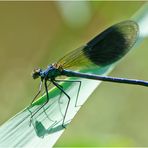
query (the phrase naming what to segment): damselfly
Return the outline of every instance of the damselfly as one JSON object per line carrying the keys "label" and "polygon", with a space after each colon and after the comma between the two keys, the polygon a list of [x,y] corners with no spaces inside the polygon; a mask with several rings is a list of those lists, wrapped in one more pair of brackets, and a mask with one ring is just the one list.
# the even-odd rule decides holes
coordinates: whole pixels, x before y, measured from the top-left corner
{"label": "damselfly", "polygon": [[40,69],[35,69],[32,75],[33,78],[35,79],[40,77],[41,81],[39,89],[39,91],[32,101],[33,102],[40,93],[43,82],[44,82],[45,89],[47,97],[46,101],[36,112],[32,114],[31,118],[44,106],[48,103],[49,99],[48,92],[47,81],[50,81],[54,85],[67,97],[68,101],[65,111],[63,119],[62,126],[64,127],[65,118],[66,116],[70,101],[70,97],[56,81],[56,77],[60,76],[75,77],[105,81],[111,82],[122,83],[132,84],[137,85],[148,86],[148,81],[139,80],[133,79],[119,78],[107,76],[98,75],[79,72],[78,70],[87,70],[99,67],[105,67],[105,66],[113,64],[119,60],[128,53],[128,52],[135,44],[138,38],[139,32],[139,28],[138,24],[134,21],[130,20],[127,20],[114,25],[110,27],[94,38],[85,45],[71,52],[62,58],[57,62],[48,66],[48,68],[44,70]]}

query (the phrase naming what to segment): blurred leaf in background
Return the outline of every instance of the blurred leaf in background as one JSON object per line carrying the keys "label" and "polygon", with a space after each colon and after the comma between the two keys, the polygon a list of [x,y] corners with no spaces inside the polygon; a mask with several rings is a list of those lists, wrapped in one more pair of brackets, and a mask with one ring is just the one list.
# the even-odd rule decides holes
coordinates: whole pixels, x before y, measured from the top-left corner
{"label": "blurred leaf in background", "polygon": [[[140,1],[134,2],[102,2],[92,2],[88,1],[74,2],[60,2],[0,2],[0,70],[0,83],[0,122],[1,124],[30,103],[38,88],[39,81],[33,81],[30,75],[33,68],[36,67],[41,67],[46,68],[47,65],[57,60],[68,52],[82,45],[107,27],[115,23],[131,18],[132,15],[137,12],[144,3]],[[57,146],[134,146],[144,146],[148,145],[147,135],[148,131],[147,125],[148,123],[148,118],[145,116],[148,112],[147,103],[148,105],[147,94],[147,89],[143,87],[116,84],[102,83],[101,87],[97,89],[82,108],[80,112],[73,121],[56,145]],[[147,56],[148,52],[147,48],[148,44],[148,39],[145,39],[142,44],[130,53],[125,59],[120,62],[111,75],[115,76],[142,79],[148,80],[147,64],[148,60]]]}

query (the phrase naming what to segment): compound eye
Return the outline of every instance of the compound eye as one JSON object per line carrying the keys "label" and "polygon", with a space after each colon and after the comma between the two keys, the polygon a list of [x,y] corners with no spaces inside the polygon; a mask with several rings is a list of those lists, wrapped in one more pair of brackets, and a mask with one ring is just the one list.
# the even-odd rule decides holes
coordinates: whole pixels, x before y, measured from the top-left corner
{"label": "compound eye", "polygon": [[34,69],[32,73],[32,75],[33,79],[37,79],[40,75],[40,73],[41,69],[37,68],[39,69]]}

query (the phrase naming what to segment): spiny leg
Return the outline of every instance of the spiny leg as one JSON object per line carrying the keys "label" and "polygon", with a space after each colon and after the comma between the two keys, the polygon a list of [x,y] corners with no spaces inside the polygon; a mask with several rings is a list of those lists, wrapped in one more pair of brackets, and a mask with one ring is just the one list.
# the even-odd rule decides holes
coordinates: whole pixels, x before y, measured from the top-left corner
{"label": "spiny leg", "polygon": [[[61,102],[60,101],[62,95],[62,91],[60,89],[60,93],[58,101],[60,105],[61,104],[63,103]],[[62,85],[58,84],[60,86],[58,87],[62,87],[60,88],[64,90]]]}
{"label": "spiny leg", "polygon": [[39,108],[31,115],[30,122],[32,122],[32,119],[35,114],[47,104],[49,100],[48,90],[47,85],[47,81],[45,79],[44,83],[45,82],[44,86],[45,84],[46,97],[47,95],[46,99],[47,99],[45,103]]}
{"label": "spiny leg", "polygon": [[51,82],[58,88],[67,96],[68,100],[68,101],[65,112],[63,119],[62,127],[65,128],[66,128],[64,125],[65,120],[68,109],[71,98],[70,97],[59,85],[59,84],[54,81]]}
{"label": "spiny leg", "polygon": [[[30,105],[31,107],[32,104],[41,92],[42,88],[43,80],[41,80],[37,94],[35,96],[31,102]],[[31,113],[30,107],[27,107],[27,109],[30,113],[32,117],[32,111]],[[31,124],[32,118],[30,118],[30,122],[29,127]]]}
{"label": "spiny leg", "polygon": [[79,94],[81,86],[81,81],[75,80],[54,80],[57,82],[74,82],[79,83],[78,90],[76,98],[75,107],[79,107],[83,105],[77,105],[78,101]]}
{"label": "spiny leg", "polygon": [[[48,84],[47,85],[48,90],[50,85],[51,85],[51,81],[50,80]],[[43,93],[46,93],[46,90],[44,90],[41,95],[41,96],[45,94]]]}
{"label": "spiny leg", "polygon": [[[58,103],[60,110],[62,116],[64,117],[64,116],[61,110],[60,104],[62,104],[62,102],[60,102],[61,97],[63,92],[60,90],[60,94],[58,99]],[[58,83],[59,87],[61,87],[62,90],[63,88],[63,86],[59,84]],[[50,79],[49,81],[51,82]],[[54,81],[55,81],[55,80],[54,79]]]}
{"label": "spiny leg", "polygon": [[[47,115],[46,110],[49,108],[46,109],[43,107],[44,112],[48,119],[53,122],[55,123],[58,122],[53,120]],[[48,90],[50,85],[51,85],[51,82],[50,80],[47,86]],[[45,89],[42,94],[43,96],[46,91],[46,89]],[[54,102],[51,104],[52,105]]]}
{"label": "spiny leg", "polygon": [[39,94],[41,93],[43,81],[41,80],[39,87],[39,89],[37,93],[31,102],[31,106],[32,104]]}
{"label": "spiny leg", "polygon": [[[58,99],[58,103],[60,111],[62,116],[64,117],[63,112],[62,114],[62,110],[60,104],[64,103],[61,101],[62,93],[63,93],[60,89],[60,94]],[[62,86],[59,84],[58,83],[59,87],[61,87],[62,90],[63,88],[63,86]]]}

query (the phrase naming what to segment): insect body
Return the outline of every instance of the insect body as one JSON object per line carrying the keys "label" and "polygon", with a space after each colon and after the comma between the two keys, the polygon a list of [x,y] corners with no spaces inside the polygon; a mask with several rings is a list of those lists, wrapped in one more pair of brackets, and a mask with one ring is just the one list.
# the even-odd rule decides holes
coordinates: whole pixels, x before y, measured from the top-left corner
{"label": "insect body", "polygon": [[89,70],[110,65],[116,62],[126,55],[135,44],[138,38],[139,33],[139,29],[138,25],[135,21],[127,20],[129,21],[124,21],[120,23],[116,24],[112,26],[107,29],[90,41],[85,45],[75,50],[74,50],[66,55],[57,62],[54,64],[49,65],[47,69],[44,70],[40,69],[35,69],[32,75],[34,79],[41,77],[41,82],[40,86],[39,91],[35,97],[32,102],[33,102],[40,92],[41,90],[42,83],[44,82],[46,94],[47,96],[47,101],[33,114],[31,118],[33,117],[35,113],[39,111],[49,100],[47,84],[47,81],[51,81],[54,85],[64,93],[68,99],[68,101],[63,120],[62,126],[64,127],[64,122],[69,105],[71,97],[64,91],[56,81],[56,77],[58,76],[62,76],[63,75],[69,77],[78,77],[90,79],[106,81],[120,83],[134,84],[137,85],[148,86],[148,82],[147,81],[131,79],[121,78],[111,77],[107,76],[103,76],[85,73],[78,72],[78,70]]}

